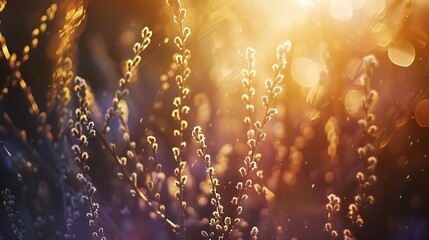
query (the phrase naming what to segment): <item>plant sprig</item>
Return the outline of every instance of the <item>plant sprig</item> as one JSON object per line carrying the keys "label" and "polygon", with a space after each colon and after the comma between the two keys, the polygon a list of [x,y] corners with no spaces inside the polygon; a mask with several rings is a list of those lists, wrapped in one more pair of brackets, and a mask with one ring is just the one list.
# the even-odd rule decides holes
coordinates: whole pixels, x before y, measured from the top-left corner
{"label": "plant sprig", "polygon": [[220,231],[219,227],[225,225],[224,207],[221,202],[221,196],[217,189],[219,186],[219,181],[216,175],[215,169],[211,163],[211,157],[206,151],[207,147],[204,135],[200,126],[196,126],[193,130],[192,135],[194,139],[198,145],[197,155],[204,160],[207,176],[209,180],[210,186],[210,191],[212,195],[210,202],[215,208],[212,214],[212,217],[209,222],[213,230],[210,232],[202,231],[202,236],[207,239],[213,238],[215,234],[215,230]]}
{"label": "plant sprig", "polygon": [[179,228],[178,239],[184,239],[186,234],[185,219],[185,215],[186,205],[184,189],[188,178],[184,172],[186,165],[186,159],[184,159],[183,152],[187,145],[184,136],[185,132],[188,127],[188,123],[185,117],[189,112],[190,108],[186,103],[190,91],[187,85],[187,81],[191,73],[189,66],[189,62],[191,55],[191,53],[187,46],[187,42],[191,32],[190,28],[184,25],[187,13],[186,9],[182,7],[180,0],[167,0],[166,3],[172,9],[174,22],[179,26],[179,35],[174,38],[174,42],[179,51],[175,55],[175,61],[178,66],[178,71],[175,80],[179,91],[179,95],[173,99],[174,108],[172,112],[172,116],[176,123],[173,135],[178,138],[179,144],[172,148],[174,158],[177,163],[177,166],[174,171],[175,179],[176,177],[175,184],[177,188],[176,197],[179,202]]}
{"label": "plant sprig", "polygon": [[[153,202],[142,190],[138,185],[138,174],[142,169],[144,172],[144,167],[141,161],[139,161],[135,150],[135,143],[130,141],[130,134],[128,126],[126,122],[122,116],[123,112],[119,103],[124,100],[129,93],[128,86],[132,77],[132,73],[138,66],[141,61],[141,55],[151,42],[152,32],[148,27],[144,27],[141,33],[141,42],[136,42],[133,48],[134,54],[133,58],[126,61],[126,71],[124,76],[119,81],[119,89],[116,93],[112,101],[112,106],[107,111],[105,115],[105,122],[101,130],[95,127],[96,134],[107,151],[117,163],[120,168],[120,172],[118,172],[118,177],[129,184],[131,188],[130,192],[133,197],[139,196],[149,207],[169,228],[173,233],[177,233],[178,225],[166,217],[163,206]],[[131,150],[127,151],[127,157],[122,157],[117,153],[115,144],[109,142],[107,135],[110,129],[110,122],[118,116],[123,129],[123,138],[128,143]],[[135,161],[137,172],[130,172],[127,167],[129,157]]]}
{"label": "plant sprig", "polygon": [[[227,239],[235,227],[240,221],[239,215],[243,212],[243,202],[249,197],[246,193],[247,189],[251,188],[253,184],[250,175],[258,170],[258,163],[262,157],[261,153],[257,153],[257,148],[261,142],[265,140],[266,134],[263,130],[265,126],[275,114],[277,114],[278,110],[272,106],[273,99],[283,90],[282,86],[284,78],[283,72],[285,71],[287,61],[286,57],[291,47],[291,43],[287,41],[277,47],[277,63],[272,66],[274,74],[274,80],[268,79],[265,82],[267,94],[261,98],[264,109],[264,115],[261,121],[253,120],[251,115],[246,116],[243,121],[248,125],[247,136],[247,143],[249,150],[244,159],[244,166],[239,168],[239,172],[241,177],[241,181],[237,183],[236,187],[238,191],[237,196],[233,197],[231,201],[233,208],[233,214],[229,217],[225,217],[225,225],[217,228],[223,232],[222,235],[223,239]],[[252,70],[255,51],[249,47],[246,51],[246,59],[251,62],[248,69],[243,70],[243,78],[242,82],[243,86],[252,96],[245,93],[242,96],[249,114],[253,114],[253,110],[249,111],[253,106],[249,101],[254,94],[254,89],[250,84],[250,80],[255,76],[256,71]]]}
{"label": "plant sprig", "polygon": [[104,233],[104,229],[100,223],[99,205],[95,200],[93,196],[96,192],[96,188],[89,179],[89,172],[90,168],[87,162],[89,159],[89,155],[86,149],[88,145],[88,139],[91,137],[95,137],[96,133],[94,127],[95,126],[91,119],[90,113],[88,109],[89,104],[86,98],[86,93],[87,89],[85,80],[79,77],[75,77],[75,91],[77,94],[79,102],[79,107],[76,109],[75,114],[76,120],[71,131],[78,143],[72,146],[72,149],[76,155],[75,159],[77,164],[82,171],[76,175],[76,179],[83,185],[84,191],[82,198],[82,200],[88,204],[89,211],[86,215],[89,220],[89,225],[93,230],[92,235],[94,239],[105,240],[107,239]]}
{"label": "plant sprig", "polygon": [[358,194],[354,198],[354,202],[349,205],[348,211],[347,215],[354,225],[358,227],[364,227],[364,220],[361,215],[362,209],[374,204],[375,198],[369,193],[369,189],[377,182],[377,177],[375,173],[375,169],[378,161],[375,152],[374,142],[378,128],[375,124],[375,116],[372,112],[376,99],[378,95],[377,91],[371,88],[370,84],[375,68],[378,63],[374,56],[370,55],[363,58],[363,69],[364,71],[360,78],[362,86],[362,91],[363,95],[361,101],[361,108],[363,116],[358,122],[362,129],[363,133],[363,138],[361,146],[357,150],[360,159],[364,159],[364,170],[357,173],[356,176],[359,186]]}

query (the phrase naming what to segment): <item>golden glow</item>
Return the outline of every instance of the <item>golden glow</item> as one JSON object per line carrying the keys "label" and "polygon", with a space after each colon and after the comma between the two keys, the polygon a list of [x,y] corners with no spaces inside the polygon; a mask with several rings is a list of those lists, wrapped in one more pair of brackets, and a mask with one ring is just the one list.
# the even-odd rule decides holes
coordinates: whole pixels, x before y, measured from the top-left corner
{"label": "golden glow", "polygon": [[417,123],[420,127],[429,127],[429,99],[425,99],[421,101],[420,101],[415,110],[414,116]]}
{"label": "golden glow", "polygon": [[314,1],[310,0],[298,0],[298,3],[303,6],[310,7],[315,7],[316,5],[316,3]]}
{"label": "golden glow", "polygon": [[362,117],[361,102],[362,96],[363,98],[363,94],[361,91],[355,90],[350,90],[347,94],[345,100],[345,107],[347,112],[352,116],[356,118]]}
{"label": "golden glow", "polygon": [[[296,195],[295,202],[307,202],[306,196],[316,199],[324,199],[322,195],[329,192],[339,192],[347,204],[355,199],[349,193],[360,191],[338,191],[345,177],[350,178],[346,186],[358,186],[359,182],[354,182],[353,175],[368,166],[361,153],[368,150],[365,133],[371,138],[371,144],[377,148],[384,145],[372,143],[373,133],[378,126],[389,139],[396,137],[392,132],[409,121],[415,101],[427,93],[426,89],[416,92],[414,73],[429,75],[429,59],[422,53],[429,39],[424,27],[413,24],[412,11],[400,9],[402,1],[386,0],[283,0],[261,1],[256,0],[210,1],[210,6],[201,8],[205,1],[182,1],[189,6],[189,11],[172,10],[176,18],[164,19],[165,14],[159,9],[149,17],[139,10],[127,12],[123,19],[117,18],[122,32],[114,35],[110,30],[117,27],[113,21],[93,22],[98,13],[88,9],[91,18],[86,19],[84,0],[73,6],[61,5],[62,19],[53,30],[44,23],[32,31],[33,39],[24,45],[23,55],[29,54],[36,45],[44,46],[45,38],[36,38],[46,30],[57,38],[57,64],[53,82],[49,87],[53,90],[52,99],[61,102],[48,109],[52,112],[74,98],[73,92],[67,88],[74,73],[88,76],[97,98],[92,94],[88,84],[88,104],[97,127],[103,124],[103,114],[109,95],[113,97],[114,112],[107,110],[105,126],[98,137],[107,139],[101,144],[113,155],[120,154],[119,165],[125,167],[121,177],[127,172],[144,177],[139,181],[132,177],[136,193],[153,197],[159,188],[168,209],[166,215],[175,221],[182,216],[194,216],[196,220],[210,216],[200,216],[198,211],[212,204],[212,196],[217,194],[211,186],[218,187],[223,203],[237,205],[229,197],[239,190],[239,197],[243,196],[243,188],[234,186],[239,182],[264,193],[265,200],[284,212],[278,217],[283,220],[293,207],[288,200]],[[129,60],[122,73],[127,77],[118,80],[119,65],[112,64],[130,53],[122,50],[136,42],[136,27],[146,23],[154,29],[154,43],[147,55]],[[429,127],[429,98],[417,103],[414,113],[415,120],[420,127]],[[198,146],[189,137],[191,126],[199,125],[207,134],[207,141],[200,148],[207,152],[195,154]],[[13,53],[0,34],[3,60],[19,61],[21,53]],[[157,147],[147,148],[143,134],[160,136],[159,161],[155,159]],[[276,46],[289,39],[292,43],[290,54],[276,58]],[[116,140],[118,128],[109,126],[110,118],[121,117],[123,139]],[[144,202],[147,207],[155,206],[154,218],[164,216],[156,204],[158,198]],[[383,103],[378,111],[371,111],[379,93]],[[204,181],[205,173],[215,174],[222,181]],[[29,89],[35,82],[14,81],[24,89]],[[253,62],[253,54],[244,55],[247,47],[258,50]],[[372,54],[380,61],[376,68],[374,61],[362,57]],[[242,207],[253,207],[253,196],[249,194],[249,200]],[[312,209],[321,210],[322,202],[312,202]],[[233,209],[235,216],[227,221],[246,217]],[[166,184],[152,185],[162,178],[167,180]],[[405,104],[402,98],[411,95],[412,99]],[[188,24],[193,33],[186,42],[188,31]],[[180,4],[180,0],[170,0],[171,5]],[[428,65],[421,71],[413,71],[422,65]],[[133,66],[141,61],[142,66],[139,70]],[[241,69],[245,69],[244,79],[240,78]],[[134,47],[134,52],[141,48],[138,42]],[[129,98],[122,98],[127,92],[132,92]],[[216,224],[211,226],[229,232]],[[139,125],[132,117],[141,118]],[[189,56],[189,48],[193,51],[192,60]],[[280,83],[278,87],[272,87],[275,81]],[[65,110],[75,108],[71,103]],[[134,18],[136,12],[143,18]],[[56,139],[55,135],[49,135],[49,139]],[[177,215],[172,209],[180,209]],[[222,215],[219,220],[226,221]]]}
{"label": "golden glow", "polygon": [[416,54],[414,46],[408,41],[404,39],[399,39],[390,45],[388,49],[388,56],[391,61],[395,64],[402,67],[406,67],[410,66],[413,62]]}
{"label": "golden glow", "polygon": [[331,0],[330,5],[330,14],[333,19],[340,21],[347,21],[351,19],[353,15],[353,9],[349,1],[347,0]]}
{"label": "golden glow", "polygon": [[197,93],[199,94],[196,94],[193,100],[194,102],[194,106],[195,106],[197,110],[196,121],[198,125],[203,126],[210,120],[211,115],[211,111],[212,111],[209,98],[206,94],[202,93]]}
{"label": "golden glow", "polygon": [[7,61],[8,60],[10,59],[10,54],[8,48],[6,44],[6,40],[2,34],[0,32],[0,42],[2,49],[3,54]]}
{"label": "golden glow", "polygon": [[320,79],[320,73],[319,68],[315,62],[312,59],[304,57],[297,57],[293,59],[291,67],[291,73],[294,80],[298,83],[304,87],[312,87],[316,85],[319,81]]}
{"label": "golden glow", "polygon": [[386,47],[391,43],[392,39],[392,33],[388,27],[384,25],[383,29],[378,33],[377,38],[377,45],[384,48],[385,47]]}
{"label": "golden glow", "polygon": [[83,2],[79,2],[79,4],[77,7],[73,7],[68,10],[65,17],[66,22],[63,28],[60,32],[60,37],[63,38],[70,38],[75,32],[77,28],[81,23],[85,17],[85,11]]}
{"label": "golden glow", "polygon": [[282,176],[282,178],[283,182],[291,186],[295,185],[297,180],[296,175],[293,173],[289,171],[285,171]]}
{"label": "golden glow", "polygon": [[4,9],[7,3],[7,1],[5,0],[0,0],[0,11],[1,13]]}
{"label": "golden glow", "polygon": [[118,104],[120,111],[121,109],[122,114],[122,118],[125,123],[129,123],[128,122],[129,111],[127,102],[123,100],[121,100]]}
{"label": "golden glow", "polygon": [[355,79],[358,75],[362,64],[362,60],[357,58],[351,58],[348,62],[346,67],[346,71],[345,73],[347,77],[351,80]]}
{"label": "golden glow", "polygon": [[367,1],[363,0],[349,0],[349,2],[353,9],[360,9],[365,6],[365,2]]}
{"label": "golden glow", "polygon": [[324,178],[327,183],[331,183],[334,181],[335,177],[336,176],[332,173],[334,172],[329,171],[325,173]]}
{"label": "golden glow", "polygon": [[385,11],[386,7],[386,3],[385,0],[368,0],[367,2],[366,0],[365,9],[366,13],[371,16],[376,16],[381,14]]}

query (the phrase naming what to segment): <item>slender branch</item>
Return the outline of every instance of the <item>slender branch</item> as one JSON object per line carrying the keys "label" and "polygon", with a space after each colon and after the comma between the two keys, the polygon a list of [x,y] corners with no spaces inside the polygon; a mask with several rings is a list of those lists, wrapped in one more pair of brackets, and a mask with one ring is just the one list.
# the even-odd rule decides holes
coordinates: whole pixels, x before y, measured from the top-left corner
{"label": "slender branch", "polygon": [[[262,156],[262,155],[256,151],[260,143],[265,140],[266,134],[263,129],[268,122],[278,111],[272,107],[272,101],[282,90],[282,86],[284,77],[283,72],[286,67],[286,55],[290,50],[292,44],[288,41],[278,46],[277,51],[277,59],[278,63],[273,65],[274,80],[268,79],[265,82],[266,89],[269,94],[262,97],[262,104],[265,110],[262,122],[251,120],[252,116],[246,116],[244,120],[249,128],[247,132],[247,145],[250,147],[248,153],[244,160],[244,166],[239,169],[242,180],[236,184],[236,188],[239,190],[237,196],[232,198],[233,210],[230,221],[223,227],[223,239],[227,239],[236,225],[240,222],[239,216],[243,210],[242,204],[248,197],[245,191],[252,186],[251,174],[258,169],[257,163],[259,162]],[[248,92],[253,92],[249,79],[253,78],[256,72],[251,68],[253,64],[250,64],[250,68],[243,71],[243,86],[248,89]],[[249,48],[246,52],[246,59],[254,59],[254,50]],[[243,93],[243,99],[250,99],[251,97]],[[250,103],[249,102],[245,101],[247,110]]]}
{"label": "slender branch", "polygon": [[174,169],[174,174],[176,178],[175,184],[179,190],[176,193],[176,197],[180,204],[179,211],[179,225],[180,227],[178,237],[180,239],[185,239],[186,234],[185,219],[185,214],[186,204],[184,190],[186,184],[187,178],[184,172],[186,164],[186,159],[184,159],[183,153],[186,143],[184,140],[184,134],[188,126],[188,122],[184,118],[190,109],[186,104],[190,89],[187,86],[187,81],[190,75],[191,71],[188,65],[189,63],[191,53],[187,46],[187,41],[191,33],[190,28],[185,26],[184,24],[187,12],[186,9],[181,6],[180,0],[167,0],[167,5],[173,10],[175,23],[177,23],[180,31],[179,36],[175,37],[174,41],[179,51],[175,57],[175,61],[178,65],[178,73],[176,76],[176,81],[179,91],[179,96],[174,99],[173,103],[175,108],[172,112],[172,116],[177,125],[173,132],[174,136],[178,137],[179,141],[179,145],[172,148],[173,154],[178,166]]}

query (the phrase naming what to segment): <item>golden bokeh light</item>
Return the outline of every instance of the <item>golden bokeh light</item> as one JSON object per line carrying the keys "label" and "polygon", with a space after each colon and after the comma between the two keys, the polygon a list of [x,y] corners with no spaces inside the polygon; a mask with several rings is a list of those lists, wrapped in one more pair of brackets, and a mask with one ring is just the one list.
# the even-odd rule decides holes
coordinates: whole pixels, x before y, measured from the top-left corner
{"label": "golden bokeh light", "polygon": [[429,127],[429,99],[425,99],[421,101],[420,101],[415,110],[414,116],[417,123],[420,127]]}
{"label": "golden bokeh light", "polygon": [[361,100],[363,96],[363,94],[361,91],[355,90],[350,90],[347,94],[345,100],[345,108],[346,110],[352,117],[357,118],[361,117],[362,116],[361,105]]}
{"label": "golden bokeh light", "polygon": [[404,39],[399,39],[391,44],[388,48],[388,56],[391,61],[395,64],[402,67],[406,67],[410,66],[413,62],[416,54],[414,46],[408,41]]}
{"label": "golden bokeh light", "polygon": [[365,0],[349,0],[349,2],[353,9],[360,9],[364,7],[365,5]]}
{"label": "golden bokeh light", "polygon": [[283,182],[287,184],[288,185],[292,186],[296,184],[297,178],[296,180],[296,175],[293,173],[289,171],[285,171],[282,176],[282,178]]}
{"label": "golden bokeh light", "polygon": [[316,85],[319,81],[320,79],[320,74],[318,65],[311,59],[310,58],[302,57],[297,57],[293,59],[291,67],[291,73],[294,80],[299,84],[304,87],[312,87]]}
{"label": "golden bokeh light", "polygon": [[[27,224],[50,214],[61,222],[45,234],[64,234],[63,238],[88,239],[102,239],[103,227],[109,239],[257,239],[385,239],[409,226],[409,233],[415,230],[412,222],[415,212],[429,203],[423,183],[429,181],[428,141],[429,133],[429,0],[212,0],[202,1],[180,0],[111,2],[74,0],[58,1],[58,16],[50,20],[51,6],[39,20],[37,1],[7,1],[6,12],[1,12],[7,0],[0,0],[0,57],[2,81],[0,87],[0,156],[6,154],[7,161],[0,164],[1,183],[9,184],[18,195],[16,210],[25,209],[32,214],[21,215]],[[7,179],[17,173],[22,186],[38,186],[45,200],[54,203],[43,211],[22,200],[38,198],[37,191],[27,191]],[[0,239],[10,239],[14,229],[0,224]],[[68,225],[74,213],[64,213],[70,207],[85,216]],[[39,230],[30,225],[29,239],[36,239]],[[100,207],[100,220],[94,217],[93,206]],[[75,209],[74,199],[88,205]],[[51,180],[61,181],[57,184],[45,185]],[[422,239],[429,235],[427,228]]]}
{"label": "golden bokeh light", "polygon": [[348,21],[352,18],[353,14],[353,9],[349,1],[347,0],[331,0],[330,5],[330,14],[333,19],[340,21]]}
{"label": "golden bokeh light", "polygon": [[370,16],[376,17],[378,18],[382,17],[382,16],[386,9],[386,4],[385,0],[368,0],[366,1],[365,2],[365,12]]}
{"label": "golden bokeh light", "polygon": [[358,74],[362,64],[362,60],[358,58],[351,58],[348,62],[347,64],[345,73],[347,77],[351,80],[355,79]]}
{"label": "golden bokeh light", "polygon": [[382,26],[384,26],[380,32],[378,32],[377,37],[377,44],[378,46],[383,48],[388,47],[392,40],[392,33],[390,29],[385,25]]}
{"label": "golden bokeh light", "polygon": [[316,5],[316,3],[314,1],[310,0],[298,0],[298,2],[301,6],[310,7],[315,7]]}
{"label": "golden bokeh light", "polygon": [[335,177],[334,173],[331,171],[329,171],[325,173],[324,178],[327,183],[332,183],[334,181]]}
{"label": "golden bokeh light", "polygon": [[199,125],[203,125],[207,123],[209,121],[211,114],[211,108],[210,101],[207,95],[203,93],[199,93],[197,94],[196,94],[193,100],[195,106],[197,110],[196,121]]}

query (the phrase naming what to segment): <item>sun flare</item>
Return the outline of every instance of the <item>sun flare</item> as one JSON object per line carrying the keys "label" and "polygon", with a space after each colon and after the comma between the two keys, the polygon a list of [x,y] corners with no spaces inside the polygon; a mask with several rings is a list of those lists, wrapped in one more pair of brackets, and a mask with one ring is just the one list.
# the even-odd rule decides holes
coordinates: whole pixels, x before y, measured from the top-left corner
{"label": "sun flare", "polygon": [[15,1],[0,0],[0,193],[0,239],[155,239],[226,239],[345,239],[429,239],[429,192],[426,186],[429,179],[429,50],[429,4],[424,0],[208,0],[125,1],[65,0]]}

